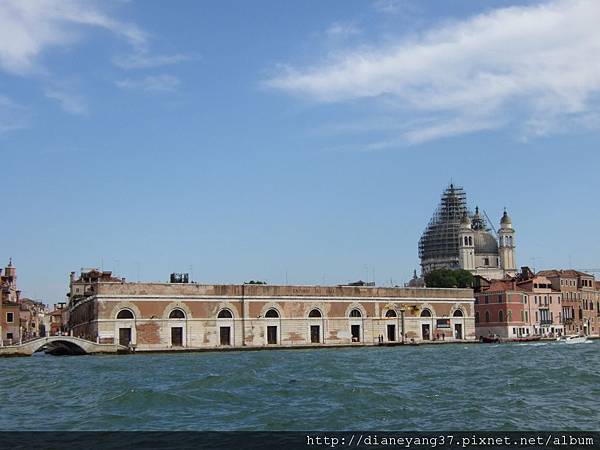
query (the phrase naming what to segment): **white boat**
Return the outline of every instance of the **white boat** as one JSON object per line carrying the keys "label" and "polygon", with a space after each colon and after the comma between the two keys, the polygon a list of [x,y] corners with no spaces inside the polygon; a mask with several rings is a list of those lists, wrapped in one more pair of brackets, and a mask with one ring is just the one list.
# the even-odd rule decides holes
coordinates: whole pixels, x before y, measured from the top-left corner
{"label": "white boat", "polygon": [[568,336],[562,336],[558,338],[557,337],[557,341],[562,342],[568,344],[572,344],[583,343],[587,341],[587,337],[585,336],[574,335],[570,335]]}

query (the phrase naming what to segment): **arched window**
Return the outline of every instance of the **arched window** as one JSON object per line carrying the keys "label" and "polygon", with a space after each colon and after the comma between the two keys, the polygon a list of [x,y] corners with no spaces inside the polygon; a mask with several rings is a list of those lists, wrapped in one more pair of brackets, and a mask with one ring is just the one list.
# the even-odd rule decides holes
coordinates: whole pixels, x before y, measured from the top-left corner
{"label": "arched window", "polygon": [[475,312],[475,322],[478,323],[479,323],[480,318],[479,316],[479,312]]}
{"label": "arched window", "polygon": [[510,322],[512,322],[512,310],[508,310],[507,313],[507,320]]}
{"label": "arched window", "polygon": [[359,318],[362,317],[362,314],[360,310],[355,308],[356,309],[351,310],[350,314],[350,318],[351,317]]}
{"label": "arched window", "polygon": [[498,313],[498,318],[499,322],[503,322],[504,320],[504,314],[502,310],[501,309]]}
{"label": "arched window", "polygon": [[429,309],[425,309],[421,312],[420,316],[423,317],[431,317],[432,315],[430,310]]}
{"label": "arched window", "polygon": [[278,318],[279,316],[279,314],[277,310],[273,308],[272,308],[268,310],[265,315],[266,318]]}
{"label": "arched window", "polygon": [[322,316],[321,312],[318,309],[314,308],[316,309],[312,309],[309,314],[309,318],[318,318],[322,317]]}
{"label": "arched window", "polygon": [[463,317],[463,312],[459,309],[458,309],[454,311],[453,316],[454,317]]}
{"label": "arched window", "polygon": [[123,309],[119,311],[116,318],[119,319],[134,319],[134,315],[132,311],[128,309]]}
{"label": "arched window", "polygon": [[385,317],[397,317],[397,315],[395,311],[391,309],[386,312]]}
{"label": "arched window", "polygon": [[470,246],[474,245],[473,244],[472,237],[470,236],[468,237],[469,245]]}
{"label": "arched window", "polygon": [[184,319],[185,317],[185,313],[180,309],[174,309],[170,312],[169,317],[171,319]]}
{"label": "arched window", "polygon": [[222,319],[229,319],[233,318],[232,312],[227,309],[223,309],[218,313],[217,318]]}
{"label": "arched window", "polygon": [[485,320],[486,322],[490,322],[490,315],[489,311],[485,311]]}
{"label": "arched window", "polygon": [[464,238],[464,245],[467,246],[468,244],[468,238],[466,235]]}

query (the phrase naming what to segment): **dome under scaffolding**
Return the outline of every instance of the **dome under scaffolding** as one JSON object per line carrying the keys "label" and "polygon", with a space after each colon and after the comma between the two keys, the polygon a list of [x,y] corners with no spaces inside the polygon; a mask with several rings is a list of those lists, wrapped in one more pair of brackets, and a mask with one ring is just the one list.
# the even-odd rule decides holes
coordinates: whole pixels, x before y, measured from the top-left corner
{"label": "dome under scaffolding", "polygon": [[472,214],[468,208],[466,193],[463,188],[450,184],[443,193],[439,204],[421,237],[419,243],[419,254],[423,276],[435,268],[466,269],[489,278],[501,278],[514,272],[515,263],[514,250],[514,230],[509,216],[505,211],[500,223],[499,238],[489,226],[486,213],[481,214],[478,206]]}
{"label": "dome under scaffolding", "polygon": [[430,221],[419,242],[419,256],[424,273],[426,272],[424,262],[430,261],[436,265],[450,267],[458,267],[459,262],[458,241],[458,233],[464,216],[470,216],[467,206],[466,194],[462,187],[458,187],[451,184],[443,193],[439,205]]}

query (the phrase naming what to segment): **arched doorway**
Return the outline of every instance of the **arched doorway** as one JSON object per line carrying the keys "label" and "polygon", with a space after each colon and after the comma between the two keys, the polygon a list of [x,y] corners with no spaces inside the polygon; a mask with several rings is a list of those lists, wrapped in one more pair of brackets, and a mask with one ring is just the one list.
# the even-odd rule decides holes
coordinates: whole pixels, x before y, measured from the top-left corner
{"label": "arched doorway", "polygon": [[396,310],[390,309],[386,311],[385,316],[387,320],[386,323],[386,332],[387,340],[391,342],[396,341],[396,329],[397,315]]}
{"label": "arched doorway", "polygon": [[425,322],[421,321],[421,335],[423,341],[431,340],[431,335],[432,327],[431,323],[432,317],[431,309],[426,308],[421,311],[420,317],[423,319],[429,319]]}
{"label": "arched doorway", "polygon": [[349,314],[350,327],[351,343],[357,343],[362,341],[362,314],[361,310],[357,308],[353,308]]}
{"label": "arched doorway", "polygon": [[458,340],[462,340],[463,338],[463,320],[462,320],[464,315],[461,309],[456,309],[453,314],[454,330],[454,338]]}
{"label": "arched doorway", "polygon": [[280,340],[279,322],[280,316],[278,310],[274,308],[270,308],[265,314],[265,319],[267,319],[266,332],[266,345],[274,345],[279,344]]}
{"label": "arched doorway", "polygon": [[231,346],[233,342],[233,333],[234,327],[233,314],[230,310],[225,308],[220,310],[217,315],[217,324],[219,336],[219,346]]}
{"label": "arched doorway", "polygon": [[185,312],[179,308],[173,308],[168,315],[170,332],[171,343],[171,347],[185,347],[187,344],[186,321],[187,317]]}
{"label": "arched doorway", "polygon": [[118,337],[118,344],[127,347],[135,345],[136,341],[135,319],[135,315],[131,309],[123,308],[118,311],[116,315],[116,334]]}
{"label": "arched doorway", "polygon": [[314,344],[323,343],[322,331],[322,327],[323,315],[319,309],[314,308],[309,311],[308,317],[308,322],[309,331],[310,343]]}

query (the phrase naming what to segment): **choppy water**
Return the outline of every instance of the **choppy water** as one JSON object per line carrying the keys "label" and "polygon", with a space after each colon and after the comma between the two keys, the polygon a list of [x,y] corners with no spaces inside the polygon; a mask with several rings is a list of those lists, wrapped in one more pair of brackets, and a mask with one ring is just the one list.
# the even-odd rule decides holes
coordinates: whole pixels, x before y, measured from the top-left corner
{"label": "choppy water", "polygon": [[499,345],[442,345],[438,346],[239,352],[63,357],[0,358],[0,430],[350,430],[505,430],[600,429],[600,341],[583,344],[536,343]]}

